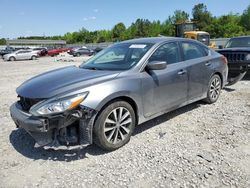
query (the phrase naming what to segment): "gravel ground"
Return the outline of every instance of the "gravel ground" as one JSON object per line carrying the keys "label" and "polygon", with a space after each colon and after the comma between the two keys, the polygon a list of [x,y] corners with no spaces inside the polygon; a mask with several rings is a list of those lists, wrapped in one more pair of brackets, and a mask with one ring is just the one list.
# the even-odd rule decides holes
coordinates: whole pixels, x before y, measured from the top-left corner
{"label": "gravel ground", "polygon": [[39,73],[56,68],[74,64],[78,65],[86,58],[73,58],[74,62],[55,62],[55,58],[43,58],[33,61],[4,62],[0,59],[0,160],[0,187],[109,187],[250,187],[250,80],[245,80],[223,90],[220,98],[216,104],[208,105],[201,102],[192,104],[143,124],[137,127],[133,136],[128,144],[120,149],[112,152],[105,152],[93,145],[81,150],[71,151],[49,151],[33,148],[34,142],[28,134],[21,129],[16,129],[14,124],[9,115],[9,106],[17,100],[15,88],[27,79]]}

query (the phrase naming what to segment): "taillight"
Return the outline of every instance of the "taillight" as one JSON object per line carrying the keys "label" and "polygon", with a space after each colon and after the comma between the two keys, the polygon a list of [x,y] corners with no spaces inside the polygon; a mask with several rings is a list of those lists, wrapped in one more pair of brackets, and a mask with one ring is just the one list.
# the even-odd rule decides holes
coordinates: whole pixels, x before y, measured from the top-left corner
{"label": "taillight", "polygon": [[226,57],[224,56],[222,56],[222,59],[225,64],[228,64],[228,61]]}

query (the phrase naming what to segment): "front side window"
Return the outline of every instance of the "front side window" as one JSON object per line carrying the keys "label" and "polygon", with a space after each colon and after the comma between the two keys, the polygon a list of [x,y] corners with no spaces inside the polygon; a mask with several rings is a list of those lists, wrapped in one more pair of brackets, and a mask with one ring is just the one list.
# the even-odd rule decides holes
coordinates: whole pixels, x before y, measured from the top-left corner
{"label": "front side window", "polygon": [[156,61],[164,61],[168,63],[166,64],[171,64],[176,63],[180,61],[179,51],[177,43],[171,42],[173,43],[168,43],[164,44],[157,49],[149,59],[149,62]]}
{"label": "front side window", "polygon": [[208,34],[199,34],[197,38],[198,40],[199,41],[208,46],[210,42],[210,38]]}
{"label": "front side window", "polygon": [[182,47],[184,55],[184,60],[187,60],[199,58],[206,56],[206,54],[204,50],[203,51],[202,46],[197,45],[193,43],[187,42],[182,42]]}
{"label": "front side window", "polygon": [[95,56],[79,67],[89,69],[112,70],[127,70],[136,65],[140,60],[152,46],[154,44],[148,44],[150,43],[144,44],[138,44],[124,43],[120,43],[122,44],[117,44],[112,46],[112,47],[105,49],[100,52]]}

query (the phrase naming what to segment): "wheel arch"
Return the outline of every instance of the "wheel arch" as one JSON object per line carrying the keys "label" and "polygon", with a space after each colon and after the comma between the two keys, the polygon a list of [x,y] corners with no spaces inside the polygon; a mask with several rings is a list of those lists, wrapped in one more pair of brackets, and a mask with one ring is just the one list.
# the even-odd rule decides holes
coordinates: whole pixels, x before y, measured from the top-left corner
{"label": "wheel arch", "polygon": [[224,82],[222,74],[218,71],[217,71],[211,76],[216,75],[218,75],[220,77],[221,81],[221,87],[223,87],[223,84]]}
{"label": "wheel arch", "polygon": [[132,97],[124,95],[120,95],[122,96],[117,96],[104,102],[103,104],[99,105],[98,109],[99,109],[96,118],[95,116],[95,121],[100,113],[101,112],[110,104],[116,101],[124,101],[130,104],[132,107],[134,111],[136,119],[136,125],[138,124],[139,120],[138,104],[135,101]]}
{"label": "wheel arch", "polygon": [[13,56],[11,56],[7,59],[10,61],[12,57],[13,58],[15,62],[16,58]]}

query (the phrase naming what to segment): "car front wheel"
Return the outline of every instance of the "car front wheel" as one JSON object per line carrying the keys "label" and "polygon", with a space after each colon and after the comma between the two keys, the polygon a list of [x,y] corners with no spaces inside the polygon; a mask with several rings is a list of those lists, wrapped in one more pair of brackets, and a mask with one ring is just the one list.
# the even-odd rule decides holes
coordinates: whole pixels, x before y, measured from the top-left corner
{"label": "car front wheel", "polygon": [[15,57],[13,57],[13,56],[8,59],[11,61],[15,61],[16,60]]}
{"label": "car front wheel", "polygon": [[222,83],[221,79],[219,75],[215,74],[216,75],[213,75],[209,82],[209,84],[207,92],[207,98],[204,100],[208,103],[211,104],[217,101],[221,92]]}
{"label": "car front wheel", "polygon": [[124,101],[117,101],[110,104],[103,110],[101,112],[98,116],[94,126],[94,142],[103,149],[111,151],[119,148],[123,146],[127,143],[128,143],[133,132],[135,125],[136,120],[135,119],[135,113],[131,105],[128,103]]}

